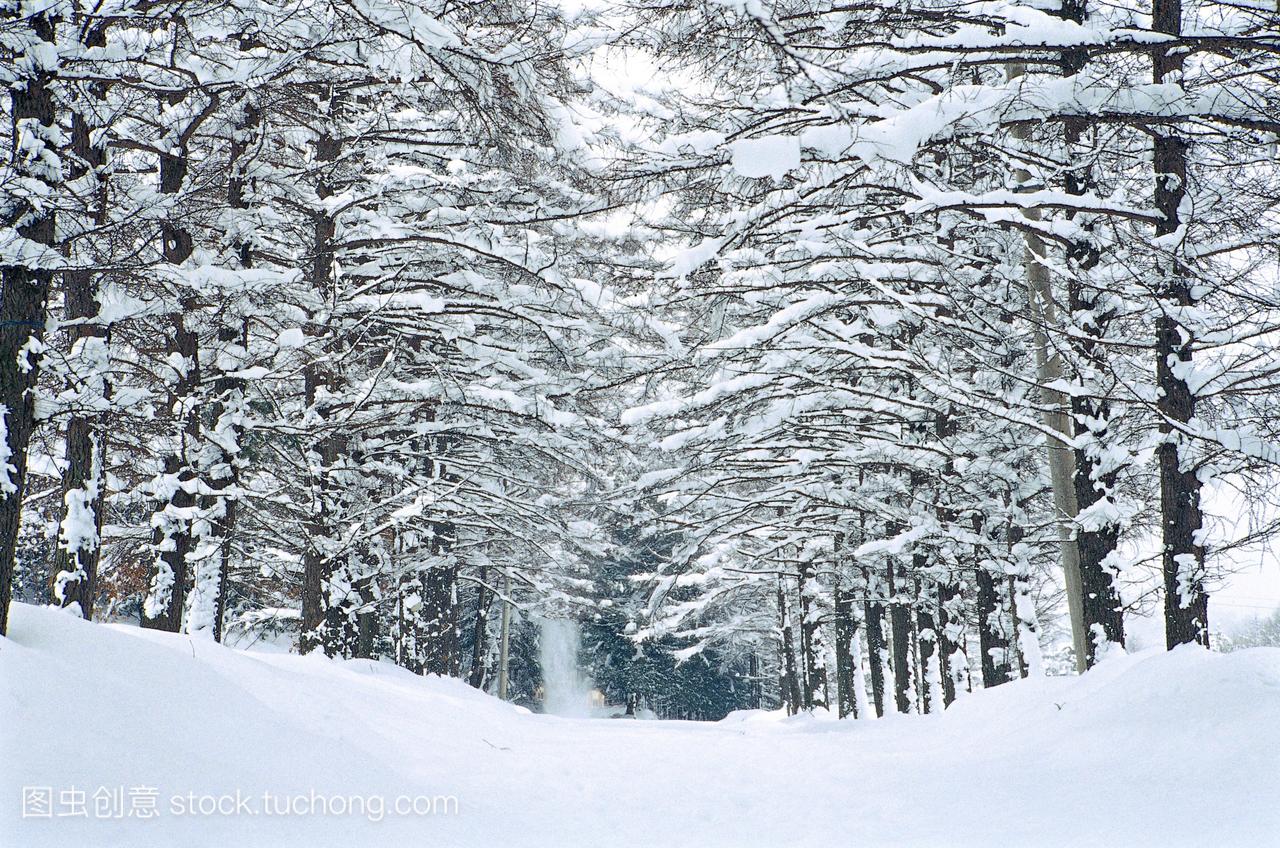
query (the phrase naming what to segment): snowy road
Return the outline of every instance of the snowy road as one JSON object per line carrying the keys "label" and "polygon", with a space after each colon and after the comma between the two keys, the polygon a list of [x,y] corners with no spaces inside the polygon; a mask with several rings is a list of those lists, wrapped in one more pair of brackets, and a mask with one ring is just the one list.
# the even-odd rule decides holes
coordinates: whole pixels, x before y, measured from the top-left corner
{"label": "snowy road", "polygon": [[[1280,649],[1213,655],[1194,649],[1116,659],[1081,679],[1026,682],[965,698],[943,716],[853,722],[747,713],[716,724],[566,719],[531,715],[449,680],[424,680],[387,664],[238,652],[181,637],[84,623],[49,611],[17,605],[10,640],[0,642],[1,846],[15,846],[437,846],[777,846],[843,844],[861,846],[1270,845],[1280,826]],[[51,790],[51,817],[22,817],[23,787]],[[119,792],[123,818],[100,816],[92,795],[101,788]],[[237,799],[238,809],[200,814],[205,797]],[[335,798],[362,811],[320,810]],[[269,815],[271,799],[295,809]],[[83,791],[84,816],[71,813]]]}

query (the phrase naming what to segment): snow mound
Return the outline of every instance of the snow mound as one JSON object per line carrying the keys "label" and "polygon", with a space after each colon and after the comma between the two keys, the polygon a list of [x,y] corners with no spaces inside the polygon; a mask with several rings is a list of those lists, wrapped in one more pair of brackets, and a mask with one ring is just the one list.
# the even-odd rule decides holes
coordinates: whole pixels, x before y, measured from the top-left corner
{"label": "snow mound", "polygon": [[[3,846],[395,846],[594,846],[620,844],[724,846],[839,844],[866,846],[1268,845],[1280,828],[1280,649],[1255,649],[1221,656],[1193,648],[1118,657],[1080,678],[1025,681],[964,697],[943,715],[858,722],[740,712],[719,723],[596,721],[532,715],[452,680],[419,677],[384,663],[241,652],[198,639],[87,623],[55,611],[14,605],[10,639],[0,640],[0,840]],[[23,789],[50,792],[49,817],[30,815]],[[202,812],[203,797],[241,799],[238,808]],[[268,814],[264,795],[294,804],[282,814]]]}

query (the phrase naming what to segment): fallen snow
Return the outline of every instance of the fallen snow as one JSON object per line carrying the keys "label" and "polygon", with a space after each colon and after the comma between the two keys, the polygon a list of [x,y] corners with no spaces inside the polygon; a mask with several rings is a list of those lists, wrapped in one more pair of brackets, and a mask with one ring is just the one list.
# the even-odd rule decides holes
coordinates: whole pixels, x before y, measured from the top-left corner
{"label": "fallen snow", "polygon": [[[402,846],[867,846],[1269,845],[1280,829],[1280,649],[1257,649],[1219,656],[1193,648],[1115,658],[1082,678],[1025,681],[963,698],[946,715],[857,722],[747,712],[714,724],[574,719],[533,715],[450,680],[420,678],[387,664],[236,651],[199,639],[87,623],[58,612],[14,604],[10,639],[0,641],[0,839],[4,846]],[[174,816],[171,796],[245,794],[452,795],[458,799],[457,814],[362,816]],[[100,786],[158,789],[160,816],[144,820],[87,818],[20,818],[21,787],[94,790]]]}
{"label": "fallen snow", "polygon": [[764,137],[740,140],[729,145],[731,153],[731,165],[734,171],[744,177],[756,179],[768,176],[780,180],[789,171],[800,166],[800,139],[795,136],[768,136]]}

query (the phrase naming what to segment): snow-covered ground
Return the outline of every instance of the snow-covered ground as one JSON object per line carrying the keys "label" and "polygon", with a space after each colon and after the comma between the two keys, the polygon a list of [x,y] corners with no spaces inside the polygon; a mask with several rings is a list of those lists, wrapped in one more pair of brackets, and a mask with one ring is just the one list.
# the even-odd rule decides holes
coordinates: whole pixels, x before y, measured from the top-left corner
{"label": "snow-covered ground", "polygon": [[[443,846],[861,846],[1268,846],[1280,838],[1280,650],[1262,649],[1217,656],[1194,648],[1116,658],[1082,678],[1022,682],[964,698],[943,716],[849,722],[748,712],[715,724],[573,719],[528,714],[450,680],[423,679],[386,664],[236,651],[185,637],[85,623],[54,611],[15,604],[10,638],[0,643],[0,846],[130,846]],[[189,807],[239,793],[239,812],[177,815]],[[320,811],[336,795],[365,812]],[[263,792],[295,813],[266,816]],[[395,812],[398,801],[426,814]]]}

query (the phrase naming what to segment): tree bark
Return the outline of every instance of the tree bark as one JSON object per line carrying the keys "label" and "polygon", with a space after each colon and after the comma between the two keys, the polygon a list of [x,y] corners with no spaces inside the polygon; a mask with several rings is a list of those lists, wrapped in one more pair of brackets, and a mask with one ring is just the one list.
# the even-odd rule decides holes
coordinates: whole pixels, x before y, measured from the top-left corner
{"label": "tree bark", "polygon": [[748,659],[748,670],[749,692],[748,702],[751,709],[762,709],[763,695],[761,682],[759,658],[756,652],[752,651]]}
{"label": "tree bark", "polygon": [[[327,583],[332,574],[334,553],[330,546],[332,502],[333,497],[331,476],[338,454],[337,435],[326,431],[321,433],[311,448],[311,468],[314,499],[311,515],[305,524],[308,536],[303,558],[302,615],[299,649],[304,654],[322,645],[326,610],[325,595]],[[315,409],[323,427],[327,427],[327,404],[319,403],[319,393],[327,382],[317,364],[311,363],[304,369],[304,391],[308,407]],[[331,227],[333,221],[323,216]]]}
{"label": "tree bark", "polygon": [[816,588],[812,562],[802,564],[798,585],[802,655],[804,663],[804,708],[827,708],[827,672],[823,655],[817,610],[813,598]]}
{"label": "tree bark", "polygon": [[[1153,167],[1155,204],[1161,216],[1155,232],[1171,255],[1163,269],[1156,332],[1156,374],[1160,397],[1157,403],[1162,440],[1158,449],[1163,540],[1162,561],[1166,642],[1169,649],[1188,642],[1208,646],[1207,595],[1205,588],[1205,551],[1199,535],[1203,525],[1200,481],[1189,451],[1189,439],[1184,430],[1196,417],[1196,397],[1183,376],[1192,363],[1196,332],[1185,319],[1185,312],[1196,303],[1188,271],[1176,257],[1177,247],[1170,242],[1182,225],[1180,207],[1187,193],[1187,145],[1176,124],[1155,129]],[[1185,51],[1156,47],[1153,59],[1153,79],[1156,84],[1180,84]],[[1176,37],[1182,34],[1182,0],[1152,0],[1153,30]]]}
{"label": "tree bark", "polygon": [[[936,586],[936,622],[930,622],[938,652],[938,669],[941,679],[943,707],[950,706],[956,698],[958,668],[954,667],[957,655],[963,657],[964,649],[953,637],[952,622],[960,620],[960,615],[953,615],[953,608],[959,606],[961,590],[952,574],[938,568],[939,574]],[[947,482],[955,477],[955,466],[952,456],[948,454],[936,484],[938,494],[936,514],[939,523],[943,528],[954,524],[957,519],[956,511],[945,494]],[[935,437],[943,447],[958,435],[958,423],[949,405],[936,413],[934,423]],[[918,624],[923,631],[925,625]]]}
{"label": "tree bark", "polygon": [[855,665],[853,651],[853,641],[857,632],[857,625],[853,609],[853,600],[850,594],[836,587],[834,591],[835,623],[835,641],[837,700],[837,711],[840,718],[858,718],[856,690],[854,676],[861,673],[861,668]]}
{"label": "tree bark", "polygon": [[485,659],[486,653],[487,621],[492,598],[486,587],[487,568],[482,566],[479,571],[479,579],[477,591],[477,605],[473,635],[473,649],[468,683],[474,688],[483,689],[486,674]]}
{"label": "tree bark", "polygon": [[1010,681],[1013,671],[1009,658],[1010,645],[1001,623],[1002,604],[995,576],[986,568],[979,565],[976,578],[977,588],[977,612],[983,688],[991,688]]}
{"label": "tree bark", "polygon": [[[214,561],[203,563],[205,590],[211,597],[212,634],[215,642],[221,642],[226,613],[228,584],[233,556],[241,459],[239,453],[244,430],[246,379],[231,375],[247,363],[249,323],[245,318],[233,314],[222,317],[218,333],[219,350],[213,366],[219,370],[213,382],[214,399],[209,417],[212,422],[211,452],[214,458],[206,471],[211,492],[204,497],[202,506],[209,519]],[[245,158],[249,148],[250,136],[260,125],[261,115],[254,103],[246,102],[242,116],[236,123],[231,147],[227,191],[228,207],[238,211],[249,209]],[[254,260],[252,246],[247,240],[230,245],[240,270],[252,269]]]}
{"label": "tree bark", "polygon": [[[1117,481],[1117,469],[1106,458],[1111,406],[1106,396],[1090,383],[1109,372],[1105,347],[1099,341],[1105,334],[1109,322],[1095,289],[1088,285],[1087,275],[1100,259],[1097,248],[1087,237],[1073,239],[1066,251],[1068,307],[1075,330],[1066,339],[1081,377],[1081,391],[1073,392],[1070,401],[1075,437],[1073,484],[1078,515],[1108,499]],[[1123,645],[1125,640],[1122,608],[1110,561],[1118,546],[1119,528],[1114,522],[1099,523],[1099,515],[1077,525],[1075,535],[1079,561],[1083,619],[1088,632],[1085,648],[1085,665],[1090,668],[1097,661],[1100,647],[1108,643]],[[1076,160],[1091,121],[1083,117],[1068,117],[1063,122],[1068,165],[1063,176],[1067,194],[1081,197],[1094,189],[1091,163]],[[1083,71],[1089,59],[1087,50],[1073,49],[1062,51],[1062,76],[1071,78]],[[1064,19],[1081,25],[1087,21],[1087,0],[1064,0],[1060,14]],[[1090,221],[1074,214],[1067,216],[1087,232],[1093,228]]]}
{"label": "tree bark", "polygon": [[[106,480],[107,427],[104,414],[75,411],[67,422],[58,547],[55,552],[50,595],[54,602],[65,608],[75,607],[82,618],[91,621],[96,592]],[[73,391],[84,391],[105,401],[111,397],[108,351],[108,331],[98,323],[98,274],[87,269],[73,269],[63,274],[65,317],[74,324],[68,329],[72,362],[83,362],[88,370],[85,390],[77,385],[67,386]],[[71,179],[89,178],[93,185],[90,219],[96,228],[107,224],[109,198],[106,147],[94,139],[94,126],[81,110],[72,115]],[[83,41],[88,47],[103,47],[106,43],[104,23],[88,27]],[[105,85],[96,83],[90,91],[100,99],[105,97]]]}
{"label": "tree bark", "polygon": [[[340,435],[330,429],[330,401],[321,399],[321,392],[329,393],[334,390],[334,378],[326,365],[313,361],[304,368],[304,390],[307,407],[313,410],[319,420],[319,431],[309,450],[314,501],[312,517],[306,523],[308,535],[303,559],[302,616],[299,649],[304,654],[321,645],[330,657],[337,652],[334,635],[326,633],[329,608],[329,584],[337,566],[335,559],[338,554],[332,548],[334,495],[332,477],[340,450]],[[308,281],[317,296],[327,301],[333,301],[336,224],[333,214],[323,208],[312,211],[312,255]],[[341,140],[334,126],[328,126],[314,141],[315,158],[321,170],[336,161],[341,151]],[[323,202],[336,190],[323,172],[316,188],[317,197]],[[337,112],[337,94],[330,89],[327,102],[329,119]],[[316,335],[324,334],[324,328],[317,328]]]}
{"label": "tree bark", "polygon": [[[1042,420],[1045,428],[1062,437],[1051,437],[1045,440],[1060,548],[1060,560],[1064,577],[1077,671],[1082,672],[1087,669],[1088,628],[1085,622],[1079,552],[1074,535],[1074,520],[1079,512],[1075,492],[1075,459],[1073,449],[1064,439],[1074,432],[1069,413],[1071,400],[1061,391],[1049,387],[1063,378],[1064,371],[1061,356],[1050,348],[1047,329],[1058,327],[1057,312],[1048,265],[1047,249],[1042,240],[1032,232],[1024,236],[1024,263],[1040,395],[1043,406]],[[1030,182],[1031,174],[1024,167],[1014,170],[1014,178],[1020,187]],[[1016,139],[1029,138],[1030,128],[1020,124],[1011,131]],[[1012,80],[1024,75],[1024,67],[1015,64],[1008,67],[1007,76]],[[1022,215],[1030,221],[1040,221],[1039,210],[1025,210]]]}
{"label": "tree bark", "polygon": [[872,688],[872,701],[877,717],[883,717],[886,705],[886,682],[885,667],[888,654],[888,646],[884,631],[885,605],[878,597],[882,589],[871,580],[868,573],[867,587],[868,599],[864,603],[864,612],[868,657],[868,667]]}
{"label": "tree bark", "polygon": [[510,629],[511,607],[511,579],[509,571],[504,577],[503,602],[500,624],[498,698],[502,700],[507,700],[509,681]]}
{"label": "tree bark", "polygon": [[938,675],[938,694],[941,695],[941,671],[938,665],[938,657],[936,623],[932,613],[925,604],[921,604],[916,611],[917,650],[920,660],[921,685],[920,692],[922,710],[925,714],[940,711],[943,707],[941,696],[935,700],[933,686],[934,673]]}
{"label": "tree bark", "polygon": [[[0,267],[0,450],[0,636],[6,633],[15,567],[22,503],[25,492],[29,442],[35,425],[34,390],[38,374],[39,358],[52,273],[38,255],[27,261]],[[56,69],[46,65],[43,56],[56,56],[54,6],[24,14],[28,30],[38,49],[30,53],[21,79],[10,83],[11,145],[10,176],[28,179],[52,196],[61,183],[61,164],[56,154],[56,116],[52,90]],[[34,204],[30,198],[9,194],[4,223],[38,248],[52,252],[56,239],[54,201]]]}
{"label": "tree bark", "polygon": [[950,706],[956,699],[958,688],[965,680],[968,668],[967,652],[962,637],[958,639],[952,634],[959,629],[963,619],[961,586],[949,578],[938,585],[938,603],[937,628],[941,660],[943,700],[945,706]]}
{"label": "tree bark", "polygon": [[[422,577],[422,594],[424,601],[421,611],[420,645],[423,655],[424,673],[435,673],[447,676],[459,676],[461,668],[459,649],[459,617],[457,593],[459,566],[450,556],[455,546],[457,530],[453,522],[445,516],[428,522],[428,551],[435,562]],[[457,482],[457,476],[450,471],[444,461],[448,452],[449,438],[436,435],[427,441],[425,461],[431,478],[446,482]],[[437,410],[433,407],[424,415],[428,420],[436,421]]]}
{"label": "tree bark", "polygon": [[780,575],[777,590],[777,602],[779,613],[782,659],[780,689],[789,714],[797,714],[802,707],[802,697],[798,676],[796,656],[788,602],[783,579]]}
{"label": "tree bark", "polygon": [[[187,316],[195,314],[198,304],[194,295],[187,294],[180,297],[178,310],[171,315],[172,335],[169,341],[169,352],[178,356],[182,364],[169,398],[169,406],[177,425],[176,442],[164,459],[161,490],[152,538],[153,559],[147,597],[143,606],[141,627],[177,633],[181,628],[188,578],[188,556],[192,548],[192,522],[197,474],[190,461],[200,437],[199,387],[201,382],[198,337],[189,325]],[[194,249],[192,235],[172,213],[161,225],[162,258],[172,268],[180,268],[191,256]],[[187,151],[180,148],[159,155],[160,194],[173,196],[182,192],[188,170]]]}
{"label": "tree bark", "polygon": [[[1039,621],[1031,594],[1030,569],[1025,552],[1020,547],[1025,532],[1022,522],[1017,520],[1011,510],[1006,530],[1006,540],[1010,561],[1017,565],[1016,572],[1009,577],[1010,608],[1016,642],[1020,673],[1022,677],[1040,677],[1044,671],[1039,640]],[[1006,506],[1012,506],[1012,493],[1006,493]],[[1022,511],[1022,504],[1018,504],[1018,514]]]}
{"label": "tree bark", "polygon": [[[917,578],[916,634],[919,663],[920,696],[922,711],[927,714],[941,711],[948,703],[943,692],[944,673],[941,662],[938,627],[934,612],[937,591],[929,587],[925,580]],[[916,555],[920,558],[917,573],[924,567],[924,555]]]}
{"label": "tree bark", "polygon": [[423,596],[421,646],[423,662],[423,673],[458,677],[460,662],[458,649],[456,584],[458,571],[456,567],[441,567],[428,570],[422,580]]}
{"label": "tree bark", "polygon": [[908,713],[913,712],[911,643],[912,635],[909,604],[905,596],[898,591],[895,582],[895,566],[891,559],[886,567],[886,577],[890,600],[890,616],[891,620],[895,702],[898,713]]}

